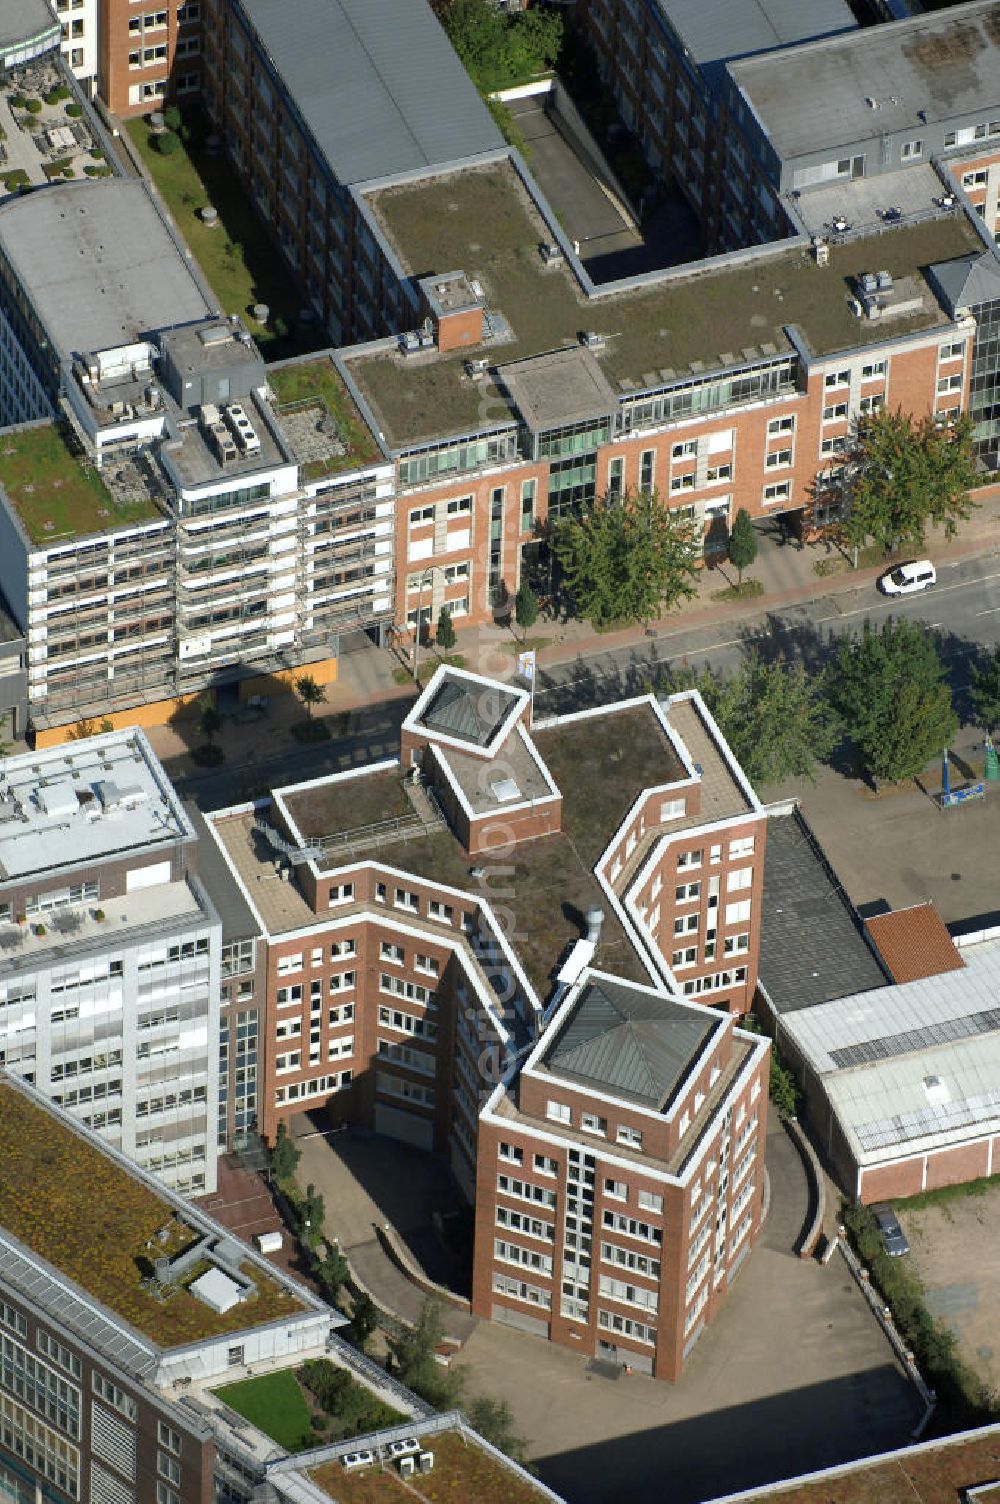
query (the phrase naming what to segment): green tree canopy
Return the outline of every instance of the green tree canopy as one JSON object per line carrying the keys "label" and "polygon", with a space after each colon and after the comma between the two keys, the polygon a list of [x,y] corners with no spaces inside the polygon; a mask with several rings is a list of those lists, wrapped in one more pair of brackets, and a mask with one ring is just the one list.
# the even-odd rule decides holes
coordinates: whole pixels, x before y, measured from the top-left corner
{"label": "green tree canopy", "polygon": [[693,596],[698,550],[695,522],[661,506],[655,491],[603,496],[592,503],[580,519],[566,519],[555,524],[551,545],[563,572],[565,584],[577,612],[601,630],[618,624],[652,621],[680,600]]}
{"label": "green tree canopy", "polygon": [[939,427],[931,416],[916,418],[901,411],[880,410],[861,421],[844,470],[850,507],[840,529],[844,542],[857,547],[871,541],[888,551],[903,544],[922,545],[928,524],[942,525],[948,537],[976,505],[967,494],[976,481],[970,419],[963,415],[954,424]]}
{"label": "green tree canopy", "polygon": [[866,770],[874,780],[898,781],[918,775],[932,757],[941,753],[953,736],[959,722],[953,710],[951,692],[933,639],[925,628],[908,620],[889,617],[879,629],[865,621],[860,637],[843,639],[826,678],[830,697],[861,757]]}
{"label": "green tree canopy", "polygon": [[363,1352],[366,1344],[378,1325],[378,1314],[374,1302],[366,1292],[361,1292],[354,1303],[351,1322],[352,1333],[355,1341]]}
{"label": "green tree canopy", "polygon": [[815,761],[828,759],[840,736],[838,720],[824,697],[822,680],[810,675],[801,664],[766,660],[754,648],[733,674],[721,674],[706,668],[699,676],[689,672],[676,675],[671,684],[672,689],[697,688],[715,717],[734,754],[753,786],[775,783],[790,776],[813,778]]}
{"label": "green tree canopy", "polygon": [[741,507],[737,512],[728,541],[728,559],[738,571],[738,579],[741,586],[743,571],[747,568],[751,567],[757,556],[757,539],[749,513],[746,508]]}
{"label": "green tree canopy", "polygon": [[275,1142],[270,1151],[270,1171],[279,1182],[289,1180],[294,1174],[301,1157],[301,1151],[289,1136],[284,1122],[279,1122]]}
{"label": "green tree canopy", "polygon": [[436,645],[446,652],[454,647],[456,640],[456,635],[449,608],[443,604],[439,613],[436,634]]}
{"label": "green tree canopy", "polygon": [[555,62],[561,49],[564,27],[562,17],[553,9],[536,7],[520,12],[506,12],[489,0],[437,0],[435,8],[456,51],[479,90],[486,93],[529,81]]}
{"label": "green tree canopy", "polygon": [[198,724],[201,732],[210,744],[221,729],[223,724],[223,719],[220,713],[209,696],[203,696],[198,700],[199,715]]}
{"label": "green tree canopy", "polygon": [[313,708],[317,705],[325,702],[326,697],[325,690],[312,675],[305,674],[294,679],[294,689],[307,712],[307,716],[311,719]]}
{"label": "green tree canopy", "polygon": [[1000,726],[1000,648],[995,648],[983,668],[972,665],[970,680],[970,696],[977,722],[987,733]]}
{"label": "green tree canopy", "polygon": [[530,583],[527,579],[523,579],[515,597],[515,617],[517,624],[525,635],[535,625],[538,615],[538,600]]}
{"label": "green tree canopy", "polygon": [[435,1352],[445,1336],[440,1302],[435,1297],[429,1297],[423,1302],[416,1326],[407,1328],[392,1344],[401,1380],[438,1409],[448,1408],[457,1398],[461,1384],[461,1374],[444,1368],[436,1361]]}
{"label": "green tree canopy", "polygon": [[525,1459],[525,1441],[515,1431],[512,1411],[506,1399],[495,1399],[488,1396],[478,1396],[465,1405],[465,1413],[470,1425],[482,1436],[493,1445],[515,1460],[522,1463]]}

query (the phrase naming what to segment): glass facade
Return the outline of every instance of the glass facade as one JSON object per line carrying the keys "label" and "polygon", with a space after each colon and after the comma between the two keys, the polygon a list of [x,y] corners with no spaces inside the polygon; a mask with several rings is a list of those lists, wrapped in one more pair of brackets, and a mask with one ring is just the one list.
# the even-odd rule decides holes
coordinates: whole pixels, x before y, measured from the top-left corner
{"label": "glass facade", "polygon": [[996,468],[1000,455],[1000,301],[993,301],[973,308],[977,323],[977,329],[973,351],[970,386],[969,412],[973,425],[973,437],[978,457],[991,468]]}

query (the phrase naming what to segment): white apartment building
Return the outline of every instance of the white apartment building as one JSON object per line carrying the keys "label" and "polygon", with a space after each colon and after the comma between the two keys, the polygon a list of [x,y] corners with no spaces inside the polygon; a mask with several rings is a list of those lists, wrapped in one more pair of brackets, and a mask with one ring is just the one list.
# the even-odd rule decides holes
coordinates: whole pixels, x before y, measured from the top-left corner
{"label": "white apartment building", "polygon": [[218,916],[195,872],[196,833],[141,730],[102,735],[55,749],[9,758],[0,763],[0,1064],[34,1086],[171,1188],[196,1193],[215,1189],[216,1173],[222,928]]}

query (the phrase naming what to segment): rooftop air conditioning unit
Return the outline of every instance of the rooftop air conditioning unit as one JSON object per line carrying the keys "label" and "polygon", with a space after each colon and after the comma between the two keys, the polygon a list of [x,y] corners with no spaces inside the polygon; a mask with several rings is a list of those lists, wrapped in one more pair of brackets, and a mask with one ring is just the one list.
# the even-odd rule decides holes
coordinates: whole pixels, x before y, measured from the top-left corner
{"label": "rooftop air conditioning unit", "polygon": [[585,331],[580,336],[580,341],[583,346],[588,349],[594,351],[603,349],[606,343],[604,335],[594,331]]}
{"label": "rooftop air conditioning unit", "polygon": [[398,1462],[398,1467],[400,1475],[405,1478],[413,1476],[416,1470],[416,1459],[412,1456],[407,1455],[400,1458]]}
{"label": "rooftop air conditioning unit", "polygon": [[893,279],[891,273],[887,270],[880,270],[876,275],[876,282],[878,291],[886,291],[891,289],[893,285]]}
{"label": "rooftop air conditioning unit", "polygon": [[540,253],[544,266],[557,266],[563,263],[563,254],[561,249],[557,243],[542,243],[540,246]]}
{"label": "rooftop air conditioning unit", "polygon": [[489,368],[489,361],[485,358],[477,358],[465,361],[465,370],[467,375],[471,378],[475,379],[485,376]]}
{"label": "rooftop air conditioning unit", "polygon": [[871,273],[862,273],[860,280],[860,284],[862,292],[867,295],[874,294],[878,288],[878,280],[875,274]]}

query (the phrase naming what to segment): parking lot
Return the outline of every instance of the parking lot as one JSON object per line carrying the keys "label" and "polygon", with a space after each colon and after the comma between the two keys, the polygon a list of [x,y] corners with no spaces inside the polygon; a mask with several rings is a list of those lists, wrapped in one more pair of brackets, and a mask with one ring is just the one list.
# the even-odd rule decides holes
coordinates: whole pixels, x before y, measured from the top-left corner
{"label": "parking lot", "polygon": [[638,1504],[685,1504],[903,1444],[923,1411],[839,1255],[826,1267],[794,1257],[789,1247],[801,1229],[808,1198],[801,1162],[780,1126],[774,1124],[767,1144],[773,1208],[760,1243],[744,1267],[723,1311],[701,1338],[677,1386],[616,1371],[502,1326],[481,1321],[456,1363],[467,1372],[469,1391],[505,1397],[543,1480],[575,1504],[602,1504],[612,1496]]}
{"label": "parking lot", "polygon": [[991,1388],[1000,1388],[1000,1306],[996,1298],[1000,1267],[996,1230],[1000,1216],[1000,1187],[993,1186],[983,1194],[958,1194],[922,1209],[896,1208],[910,1245],[913,1264],[924,1285],[927,1305],[933,1314],[955,1332],[962,1357]]}

